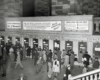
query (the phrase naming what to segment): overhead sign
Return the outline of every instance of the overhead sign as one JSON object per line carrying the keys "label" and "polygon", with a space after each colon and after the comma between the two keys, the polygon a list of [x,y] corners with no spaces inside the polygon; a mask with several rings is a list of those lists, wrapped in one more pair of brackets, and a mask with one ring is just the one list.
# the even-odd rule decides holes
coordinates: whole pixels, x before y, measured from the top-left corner
{"label": "overhead sign", "polygon": [[65,21],[65,30],[70,31],[85,31],[89,30],[88,25],[88,21]]}
{"label": "overhead sign", "polygon": [[61,21],[24,21],[23,24],[23,30],[39,30],[52,31],[61,31]]}
{"label": "overhead sign", "polygon": [[7,21],[7,29],[21,29],[21,22],[19,21]]}

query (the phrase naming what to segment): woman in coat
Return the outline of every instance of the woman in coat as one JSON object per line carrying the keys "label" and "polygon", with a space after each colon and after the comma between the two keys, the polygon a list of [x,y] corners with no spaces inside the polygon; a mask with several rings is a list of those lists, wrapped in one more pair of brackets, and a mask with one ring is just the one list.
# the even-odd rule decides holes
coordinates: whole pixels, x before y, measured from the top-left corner
{"label": "woman in coat", "polygon": [[64,57],[64,63],[65,69],[67,66],[68,64],[69,66],[69,55],[67,53]]}
{"label": "woman in coat", "polygon": [[53,68],[54,76],[57,76],[58,73],[60,73],[60,64],[58,60],[57,59],[56,57],[55,60],[53,62]]}

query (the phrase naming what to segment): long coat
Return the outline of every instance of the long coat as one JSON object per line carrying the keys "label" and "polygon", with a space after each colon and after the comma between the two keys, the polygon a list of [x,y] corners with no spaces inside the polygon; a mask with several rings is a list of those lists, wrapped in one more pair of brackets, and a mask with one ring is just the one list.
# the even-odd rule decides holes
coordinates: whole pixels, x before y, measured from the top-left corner
{"label": "long coat", "polygon": [[25,47],[23,47],[23,59],[25,59],[27,54],[27,51]]}
{"label": "long coat", "polygon": [[[55,59],[53,62],[53,72],[61,73],[60,72],[60,64],[58,60],[56,61]],[[58,64],[55,64],[56,63]]]}
{"label": "long coat", "polygon": [[3,74],[7,74],[6,73],[7,61],[7,56],[6,49],[4,47],[3,52],[2,60],[3,64],[2,66],[3,72]]}
{"label": "long coat", "polygon": [[28,46],[27,52],[27,56],[30,56],[31,50],[30,46],[29,48]]}
{"label": "long coat", "polygon": [[70,56],[70,64],[72,68],[74,64],[75,55],[71,53]]}
{"label": "long coat", "polygon": [[64,65],[66,68],[69,63],[69,56],[67,55],[65,55],[64,60]]}

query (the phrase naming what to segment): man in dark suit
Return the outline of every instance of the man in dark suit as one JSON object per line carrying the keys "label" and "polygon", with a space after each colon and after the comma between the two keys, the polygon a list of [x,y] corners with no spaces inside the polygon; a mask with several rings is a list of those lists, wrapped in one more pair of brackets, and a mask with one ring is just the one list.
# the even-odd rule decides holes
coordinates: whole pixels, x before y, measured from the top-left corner
{"label": "man in dark suit", "polygon": [[6,48],[5,45],[3,49],[2,62],[2,66],[3,72],[2,77],[5,77],[6,76],[6,72],[7,62],[7,56],[6,52]]}

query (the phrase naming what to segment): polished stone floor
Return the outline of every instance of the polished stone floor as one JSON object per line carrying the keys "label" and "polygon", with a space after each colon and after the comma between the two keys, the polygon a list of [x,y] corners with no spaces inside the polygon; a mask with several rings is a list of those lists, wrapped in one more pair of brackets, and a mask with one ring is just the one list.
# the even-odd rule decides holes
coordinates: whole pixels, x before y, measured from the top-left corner
{"label": "polished stone floor", "polygon": [[[32,59],[28,59],[24,61],[22,61],[22,63],[24,67],[24,69],[21,69],[19,65],[17,68],[18,69],[11,68],[10,65],[10,61],[8,61],[7,74],[7,76],[5,77],[1,77],[1,74],[0,76],[0,80],[16,80],[20,77],[18,76],[23,73],[24,74],[28,77],[28,80],[49,80],[47,76],[47,64],[44,64],[42,68],[42,71],[38,73],[36,73],[36,66],[34,66],[34,60]],[[60,73],[59,73],[57,78],[59,79],[57,80],[62,80],[63,78],[63,74],[65,73],[65,69],[63,68],[62,68]],[[50,79],[53,80],[53,79],[54,78]],[[2,73],[1,71],[0,74]]]}

